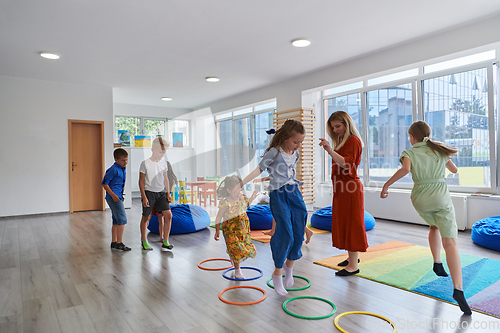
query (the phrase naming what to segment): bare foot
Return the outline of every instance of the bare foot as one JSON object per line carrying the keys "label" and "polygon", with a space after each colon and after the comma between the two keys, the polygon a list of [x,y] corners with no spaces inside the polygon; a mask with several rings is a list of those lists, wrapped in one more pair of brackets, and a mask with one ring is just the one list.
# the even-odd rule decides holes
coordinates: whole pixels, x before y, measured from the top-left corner
{"label": "bare foot", "polygon": [[306,238],[305,243],[306,244],[308,244],[310,242],[311,238],[314,234],[314,232],[308,228],[306,226],[305,231]]}
{"label": "bare foot", "polygon": [[269,236],[273,236],[274,232],[273,230],[268,230],[270,231],[262,231],[262,233]]}

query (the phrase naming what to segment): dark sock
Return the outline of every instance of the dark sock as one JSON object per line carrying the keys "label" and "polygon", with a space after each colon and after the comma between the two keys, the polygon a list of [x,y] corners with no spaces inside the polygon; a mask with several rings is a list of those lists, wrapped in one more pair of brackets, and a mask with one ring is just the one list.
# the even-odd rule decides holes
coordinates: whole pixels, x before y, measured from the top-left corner
{"label": "dark sock", "polygon": [[447,277],[448,275],[444,269],[442,263],[434,263],[433,270],[437,276]]}
{"label": "dark sock", "polygon": [[456,289],[454,289],[453,297],[457,302],[462,312],[463,311],[465,315],[470,315],[473,313],[472,312],[464,296],[463,291]]}

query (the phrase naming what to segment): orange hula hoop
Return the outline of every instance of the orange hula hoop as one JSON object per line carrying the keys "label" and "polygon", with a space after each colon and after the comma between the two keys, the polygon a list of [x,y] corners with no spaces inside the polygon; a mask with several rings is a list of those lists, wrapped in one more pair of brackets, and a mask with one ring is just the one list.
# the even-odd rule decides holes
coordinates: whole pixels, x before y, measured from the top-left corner
{"label": "orange hula hoop", "polygon": [[212,259],[208,259],[201,261],[198,265],[199,268],[204,270],[213,271],[223,270],[228,269],[233,267],[233,265],[227,267],[219,268],[206,268],[201,266],[202,264],[206,262],[219,260],[223,261],[227,261],[231,262],[231,260],[230,259],[222,258],[216,258]]}
{"label": "orange hula hoop", "polygon": [[[265,300],[267,296],[267,295],[266,291],[260,288],[253,286],[234,286],[226,288],[219,293],[219,299],[223,302],[233,305],[250,305],[259,303]],[[254,289],[259,291],[263,293],[263,297],[259,300],[245,303],[232,302],[224,299],[222,296],[223,293],[231,289],[235,289],[237,288],[245,288]]]}

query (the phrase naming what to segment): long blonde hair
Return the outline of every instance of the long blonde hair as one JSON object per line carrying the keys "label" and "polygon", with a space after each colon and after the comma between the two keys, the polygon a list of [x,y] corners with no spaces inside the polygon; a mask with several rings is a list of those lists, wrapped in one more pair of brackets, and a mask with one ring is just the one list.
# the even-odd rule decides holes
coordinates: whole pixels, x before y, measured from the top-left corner
{"label": "long blonde hair", "polygon": [[431,134],[431,129],[429,125],[424,121],[419,120],[411,124],[408,130],[408,134],[412,135],[414,139],[418,142],[423,142],[426,137],[427,139],[427,143],[429,147],[434,153],[438,152],[439,153],[447,156],[451,158],[454,155],[458,152],[457,148],[450,146],[438,141],[434,141],[429,139]]}
{"label": "long blonde hair", "polygon": [[288,139],[294,135],[294,133],[305,134],[306,132],[303,124],[299,121],[291,119],[287,119],[281,128],[277,130],[272,138],[268,148],[265,150],[264,155],[268,151],[273,147],[279,150],[282,144]]}
{"label": "long blonde hair", "polygon": [[[349,114],[343,111],[337,111],[332,113],[328,120],[326,125],[326,129],[327,133],[332,140],[333,145],[333,149],[336,150],[340,149],[345,143],[349,137],[349,136],[354,135],[360,140],[362,147],[363,145],[362,138],[356,127],[355,123]],[[335,133],[331,124],[332,121],[342,122],[346,128],[346,132],[342,138],[339,138]]]}

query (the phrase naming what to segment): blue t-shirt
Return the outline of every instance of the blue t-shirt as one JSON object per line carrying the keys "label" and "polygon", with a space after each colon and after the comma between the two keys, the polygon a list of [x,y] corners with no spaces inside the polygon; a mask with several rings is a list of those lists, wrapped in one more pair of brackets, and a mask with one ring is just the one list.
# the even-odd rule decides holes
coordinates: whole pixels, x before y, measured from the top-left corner
{"label": "blue t-shirt", "polygon": [[[121,166],[116,162],[108,169],[107,169],[103,179],[101,183],[103,185],[105,184],[109,186],[112,191],[121,199],[119,200],[124,200],[123,195],[126,177],[126,168]],[[111,198],[111,197],[106,191],[106,199]]]}

